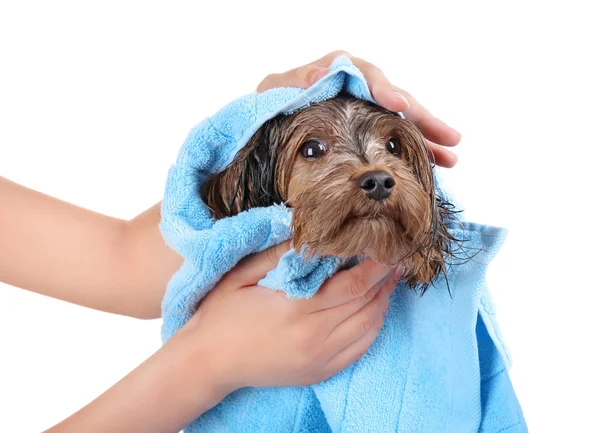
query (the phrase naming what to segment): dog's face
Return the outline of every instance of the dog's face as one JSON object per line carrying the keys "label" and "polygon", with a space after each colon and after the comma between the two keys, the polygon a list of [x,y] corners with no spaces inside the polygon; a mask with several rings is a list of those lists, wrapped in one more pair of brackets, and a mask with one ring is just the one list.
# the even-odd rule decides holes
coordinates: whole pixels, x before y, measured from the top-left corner
{"label": "dog's face", "polygon": [[346,257],[368,256],[385,265],[402,265],[405,270],[405,281],[412,287],[419,285],[425,287],[444,270],[444,258],[449,249],[450,238],[444,226],[444,214],[446,210],[435,193],[432,171],[424,138],[412,123],[376,105],[347,96],[340,96],[333,99],[318,103],[289,116],[279,116],[265,123],[225,171],[210,176],[202,187],[203,198],[216,219],[231,216],[253,207],[282,203],[294,209],[292,227],[294,244],[298,250],[305,244],[308,253]]}

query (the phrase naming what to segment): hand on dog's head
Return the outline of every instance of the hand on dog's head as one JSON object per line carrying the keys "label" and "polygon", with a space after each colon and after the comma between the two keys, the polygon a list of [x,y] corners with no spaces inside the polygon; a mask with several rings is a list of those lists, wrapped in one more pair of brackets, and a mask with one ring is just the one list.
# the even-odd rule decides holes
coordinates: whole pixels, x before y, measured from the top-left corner
{"label": "hand on dog's head", "polygon": [[405,270],[404,279],[410,287],[421,286],[424,290],[445,268],[445,259],[451,252],[452,238],[444,226],[451,207],[436,195],[431,165],[423,136],[412,123],[377,105],[346,95],[341,96],[313,105],[288,116],[281,115],[268,121],[259,129],[226,169],[209,177],[201,186],[202,197],[216,219],[232,216],[251,208],[283,203],[294,209],[292,224],[293,240],[298,251],[303,244],[308,254],[332,255],[344,257],[367,256],[386,265],[402,265]]}

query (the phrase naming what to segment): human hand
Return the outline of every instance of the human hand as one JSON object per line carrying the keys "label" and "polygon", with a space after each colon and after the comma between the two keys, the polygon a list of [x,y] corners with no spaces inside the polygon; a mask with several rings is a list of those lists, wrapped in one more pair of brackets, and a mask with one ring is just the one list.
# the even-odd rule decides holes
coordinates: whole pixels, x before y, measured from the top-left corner
{"label": "human hand", "polygon": [[[211,376],[219,383],[212,388],[220,390],[221,398],[233,390],[248,386],[262,387],[306,385],[322,381],[345,368],[361,357],[374,341],[382,325],[389,303],[389,297],[396,286],[400,273],[392,274],[393,270],[368,260],[348,270],[341,271],[325,282],[316,295],[308,299],[287,299],[283,292],[256,286],[256,282],[278,263],[280,257],[291,248],[285,243],[247,258],[226,275],[201,303],[197,312],[181,331],[188,333],[198,349],[197,353],[204,364],[209,357]],[[206,372],[198,372],[205,377]]]}
{"label": "human hand", "polygon": [[450,168],[456,164],[457,156],[446,148],[458,145],[461,138],[459,133],[434,116],[427,110],[409,93],[391,84],[380,69],[365,60],[353,56],[341,49],[330,53],[323,57],[313,62],[283,73],[269,75],[259,84],[257,91],[262,92],[272,88],[281,87],[292,87],[307,88],[329,73],[329,66],[336,57],[346,55],[363,74],[368,84],[372,95],[379,104],[392,111],[401,112],[420,129],[424,136],[433,161],[440,166]]}
{"label": "human hand", "polygon": [[232,391],[247,386],[264,387],[306,385],[321,381],[344,369],[364,354],[375,339],[383,323],[391,295],[400,274],[368,260],[348,270],[339,272],[323,284],[318,293],[309,299],[287,299],[285,293],[255,286],[291,247],[286,242],[246,258],[227,274],[206,297],[193,317],[158,351],[97,399],[48,431],[54,433],[120,431],[158,432],[179,430],[226,397]]}

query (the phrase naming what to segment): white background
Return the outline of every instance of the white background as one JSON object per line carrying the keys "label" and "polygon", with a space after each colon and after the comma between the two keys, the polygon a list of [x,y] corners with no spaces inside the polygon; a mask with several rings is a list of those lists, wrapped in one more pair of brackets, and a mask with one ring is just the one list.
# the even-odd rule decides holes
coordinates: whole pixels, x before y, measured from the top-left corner
{"label": "white background", "polygon": [[[597,14],[579,2],[483,2],[434,4],[420,1],[379,3],[371,0],[354,4],[327,2],[234,3],[217,1],[155,5],[149,2],[77,3],[3,1],[0,5],[0,175],[43,192],[108,215],[130,219],[161,199],[167,171],[190,127],[231,100],[254,89],[264,76],[303,64],[341,47],[376,64],[399,86],[408,90],[433,112],[463,134],[459,165],[443,174],[466,208],[468,219],[509,228],[509,239],[488,272],[504,335],[514,357],[512,379],[532,432],[599,432],[598,365],[598,208],[597,189],[599,85]],[[88,310],[0,284],[0,432],[38,432],[68,416],[113,384],[159,347],[159,321],[141,321]]]}

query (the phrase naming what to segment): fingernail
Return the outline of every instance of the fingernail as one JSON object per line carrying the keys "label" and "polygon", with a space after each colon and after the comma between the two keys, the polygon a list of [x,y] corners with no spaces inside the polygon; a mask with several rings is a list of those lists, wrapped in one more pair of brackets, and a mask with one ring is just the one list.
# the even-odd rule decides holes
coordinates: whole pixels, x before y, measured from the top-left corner
{"label": "fingernail", "polygon": [[325,76],[329,71],[329,68],[320,68],[316,70],[310,75],[309,81],[311,85],[315,83]]}
{"label": "fingernail", "polygon": [[404,270],[403,268],[399,266],[400,267],[396,267],[392,275],[394,279],[394,280],[399,281],[401,280],[404,274]]}
{"label": "fingernail", "polygon": [[406,105],[406,108],[409,108],[410,106],[409,102],[408,102],[407,98],[398,91],[394,91],[394,95],[399,99],[403,101]]}

